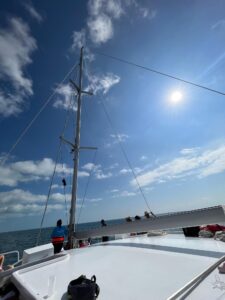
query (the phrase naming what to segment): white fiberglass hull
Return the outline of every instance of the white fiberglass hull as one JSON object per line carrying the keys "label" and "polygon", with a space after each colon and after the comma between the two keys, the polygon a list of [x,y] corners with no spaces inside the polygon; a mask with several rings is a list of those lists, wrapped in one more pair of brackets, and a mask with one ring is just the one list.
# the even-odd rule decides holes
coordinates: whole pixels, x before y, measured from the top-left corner
{"label": "white fiberglass hull", "polygon": [[[141,236],[106,243],[84,248],[67,251],[65,256],[22,270],[13,273],[12,280],[20,292],[21,299],[67,299],[66,293],[69,282],[83,274],[90,278],[95,274],[97,278],[97,282],[100,287],[100,294],[98,299],[102,300],[129,299],[127,300],[147,299],[151,299],[155,300],[166,299],[189,281],[214,263],[217,259],[225,254],[225,243],[211,239],[195,238],[185,238],[182,234],[176,235],[170,235],[153,237]],[[220,289],[208,284],[206,288],[208,289],[208,294],[213,293],[213,298],[203,298],[206,299],[216,299],[221,296],[224,291]],[[225,275],[218,274],[218,269],[217,273],[212,275],[215,280],[225,281]],[[197,293],[197,297],[189,299],[202,299]]]}

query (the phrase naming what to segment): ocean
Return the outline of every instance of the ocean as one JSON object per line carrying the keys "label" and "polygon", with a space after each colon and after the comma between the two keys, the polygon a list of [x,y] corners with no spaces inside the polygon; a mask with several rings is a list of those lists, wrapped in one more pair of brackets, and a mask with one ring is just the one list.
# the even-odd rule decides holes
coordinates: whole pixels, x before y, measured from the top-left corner
{"label": "ocean", "polygon": [[[0,233],[0,254],[3,253],[16,250],[19,251],[20,257],[21,259],[24,250],[36,246],[38,234],[39,234],[39,229],[29,229],[31,230],[26,230]],[[41,237],[38,245],[46,244],[51,242],[50,238],[53,227],[43,228],[41,233]],[[80,231],[81,230],[86,230],[100,227],[101,226],[100,222],[92,222],[88,223],[85,223],[77,225],[76,230]],[[12,264],[16,262],[17,256],[16,254],[9,254],[11,255],[6,255],[5,260],[5,265]],[[118,219],[116,220],[108,220],[106,221],[108,225],[124,223],[124,219]],[[174,230],[166,230],[172,233],[180,233],[182,232],[179,228]],[[101,241],[101,239],[93,239],[91,243],[96,243]],[[110,241],[114,239],[114,237],[110,237]]]}
{"label": "ocean", "polygon": [[[31,230],[26,230],[0,233],[0,254],[11,251],[18,250],[21,258],[24,250],[36,246],[38,234],[39,234],[39,229],[29,229]],[[41,232],[41,237],[38,245],[46,244],[51,242],[50,236],[53,229],[53,226],[48,228],[43,228]],[[86,230],[101,227],[100,222],[92,222],[88,223],[78,224],[76,230]],[[11,264],[15,262],[17,257],[16,254],[9,254],[11,255],[6,255],[5,260],[5,264]],[[117,224],[125,221],[118,218],[118,220],[111,220],[107,221],[107,224]],[[95,239],[92,243],[100,242],[100,239]]]}

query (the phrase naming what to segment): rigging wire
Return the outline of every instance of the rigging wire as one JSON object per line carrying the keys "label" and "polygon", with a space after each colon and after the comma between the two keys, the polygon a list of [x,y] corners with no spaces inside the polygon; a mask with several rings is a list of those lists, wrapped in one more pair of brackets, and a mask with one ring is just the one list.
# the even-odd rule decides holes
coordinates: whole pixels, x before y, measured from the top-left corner
{"label": "rigging wire", "polygon": [[105,105],[101,98],[100,101],[103,107],[103,109],[110,125],[111,125],[112,129],[114,132],[115,136],[116,136],[122,152],[130,169],[131,170],[138,187],[139,190],[145,202],[148,209],[155,218],[155,215],[151,210],[148,202],[143,191],[135,173],[130,161],[129,160],[127,155],[123,147],[118,134],[117,133],[114,127],[111,119],[105,106]]}
{"label": "rigging wire", "polygon": [[62,167],[62,173],[63,177],[62,181],[63,187],[64,196],[65,206],[65,214],[67,226],[68,226],[68,213],[67,206],[66,191],[66,180],[65,178],[66,176],[64,167],[62,151],[61,152],[61,158],[60,156]]}
{"label": "rigging wire", "polygon": [[67,205],[66,190],[66,184],[63,184],[64,197],[65,205],[65,214],[67,226],[68,226],[69,222],[68,217],[68,210]]}
{"label": "rigging wire", "polygon": [[[64,162],[62,151],[61,152],[61,162],[62,166],[63,180],[62,179],[63,185],[64,196],[65,206],[65,213],[67,225],[67,227],[69,223],[68,212],[67,204],[66,191],[66,182],[65,178],[66,176],[64,166],[63,160]],[[70,101],[68,108],[68,112],[67,123],[65,127],[65,129],[66,129],[69,123],[69,118],[71,117],[70,113],[73,109],[75,104],[75,97],[73,97],[73,94],[71,94]],[[77,77],[76,75],[75,79]],[[65,184],[64,182],[65,180]],[[65,130],[64,131],[65,133]]]}
{"label": "rigging wire", "polygon": [[173,79],[202,89],[225,96],[225,92],[223,92],[210,88],[206,86],[195,83],[191,81],[186,80],[179,77],[175,76],[147,67],[118,57],[100,52],[99,51],[95,51],[96,54],[112,59],[120,62],[126,64],[139,68],[143,69],[147,71]]}
{"label": "rigging wire", "polygon": [[[16,141],[11,147],[10,149],[0,162],[0,165],[3,165],[9,157],[16,147],[20,142],[28,131],[39,116],[42,112],[47,106],[52,99],[56,94],[57,92],[57,87],[54,91],[47,99],[33,118],[24,129],[19,136]],[[62,80],[57,86],[58,87],[64,83],[67,78],[78,66],[78,64],[74,64],[73,66],[65,76]]]}
{"label": "rigging wire", "polygon": [[[49,200],[51,193],[53,182],[56,171],[57,166],[60,158],[60,155],[62,155],[62,144],[63,142],[61,138],[59,144],[59,145],[56,156],[54,168],[52,175],[48,192],[45,205],[44,211],[42,217],[38,235],[37,238],[36,246],[38,246],[40,241],[41,234],[44,221],[48,205]],[[71,95],[70,103],[67,109],[66,116],[63,129],[61,133],[61,136],[63,136],[68,125],[69,120],[70,112],[72,105],[72,101],[73,97]]]}
{"label": "rigging wire", "polygon": [[97,149],[96,149],[93,157],[92,164],[92,168],[91,168],[87,182],[84,193],[81,206],[79,211],[78,220],[76,224],[76,227],[79,223],[79,222],[81,214],[83,208],[84,202],[85,201],[87,192],[91,178],[92,177],[95,165],[97,153]]}
{"label": "rigging wire", "polygon": [[[80,208],[79,213],[76,224],[76,227],[79,223],[79,222],[83,207],[86,197],[87,192],[89,187],[90,181],[93,174],[94,169],[96,160],[97,153],[97,149],[96,148],[93,158],[92,163],[92,167],[90,171],[88,179],[86,185],[84,193],[82,200],[82,203]],[[85,59],[85,57],[83,61],[84,63],[84,72],[88,78],[89,75],[87,71],[87,64]],[[83,109],[86,115],[87,120],[88,119],[88,115],[86,109],[85,110],[85,105],[83,105]],[[92,136],[91,137],[92,139]],[[77,231],[77,228],[76,229]]]}
{"label": "rigging wire", "polygon": [[53,182],[56,170],[59,158],[62,144],[62,143],[61,139],[60,142],[57,153],[54,167],[53,173],[52,175],[50,184],[45,205],[44,211],[41,222],[39,232],[37,238],[36,246],[40,245],[39,244],[42,228],[45,216],[47,209],[48,204],[51,193],[52,187]]}
{"label": "rigging wire", "polygon": [[[155,216],[153,212],[151,210],[148,202],[140,185],[136,175],[125,151],[125,150],[122,145],[118,135],[114,127],[111,119],[108,113],[104,103],[102,100],[103,99],[99,99],[103,107],[104,112],[111,127],[117,139],[121,149],[121,153],[122,152],[129,167],[132,172],[134,178],[136,182],[140,192],[144,200],[149,211],[151,212],[152,216]],[[90,75],[87,67],[86,68],[86,74],[88,78],[91,77],[91,73]],[[101,54],[100,52],[96,52],[96,53]],[[87,66],[87,64],[85,65]]]}

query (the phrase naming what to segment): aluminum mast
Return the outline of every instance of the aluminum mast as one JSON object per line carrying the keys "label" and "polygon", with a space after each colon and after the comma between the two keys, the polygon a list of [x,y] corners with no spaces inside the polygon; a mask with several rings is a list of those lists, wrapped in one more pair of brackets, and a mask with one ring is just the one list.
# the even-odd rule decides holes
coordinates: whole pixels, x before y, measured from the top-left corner
{"label": "aluminum mast", "polygon": [[82,47],[80,52],[79,73],[79,85],[77,86],[73,82],[73,84],[76,89],[78,94],[77,99],[77,111],[76,124],[75,137],[74,158],[74,168],[72,186],[71,206],[70,211],[69,231],[68,240],[68,246],[70,249],[73,248],[74,244],[74,234],[75,216],[75,212],[77,196],[77,186],[78,170],[79,160],[80,138],[81,116],[81,101],[82,89],[83,57],[83,47]]}
{"label": "aluminum mast", "polygon": [[79,82],[77,87],[76,83],[71,80],[70,81],[72,87],[76,90],[77,94],[77,114],[76,119],[75,140],[75,144],[71,143],[67,141],[62,137],[61,138],[62,140],[72,146],[72,148],[74,152],[74,163],[73,174],[72,189],[71,204],[70,213],[69,228],[68,243],[67,248],[70,249],[74,247],[74,233],[75,219],[75,215],[77,195],[77,189],[79,158],[79,153],[80,149],[84,149],[95,150],[98,148],[94,147],[80,147],[80,139],[81,117],[81,103],[82,99],[81,98],[82,94],[90,95],[94,95],[93,94],[92,92],[84,91],[82,89],[83,64],[83,63],[83,46],[80,51],[79,72]]}

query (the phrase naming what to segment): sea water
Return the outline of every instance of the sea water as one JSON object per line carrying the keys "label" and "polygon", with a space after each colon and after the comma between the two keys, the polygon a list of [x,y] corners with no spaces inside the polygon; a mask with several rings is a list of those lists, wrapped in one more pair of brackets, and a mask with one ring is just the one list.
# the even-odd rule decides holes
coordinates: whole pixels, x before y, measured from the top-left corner
{"label": "sea water", "polygon": [[[40,229],[29,229],[31,230],[26,230],[0,233],[0,254],[3,253],[16,250],[19,251],[20,257],[21,259],[24,250],[31,248],[36,246],[39,233]],[[39,245],[46,244],[51,242],[51,235],[53,227],[45,228],[41,229],[41,234],[39,242]],[[78,224],[76,228],[77,231],[88,230],[101,227],[100,222],[91,222],[89,223]],[[12,264],[17,261],[17,255],[15,252],[14,254],[6,255],[5,258],[5,265]],[[119,219],[115,220],[107,220],[106,222],[110,225],[115,224],[119,224],[124,223],[124,219]],[[172,230],[167,230],[171,233],[180,233],[183,231],[179,229]],[[101,241],[101,239],[93,239],[91,243],[96,243]],[[110,237],[110,240],[114,239],[114,237]]]}
{"label": "sea water", "polygon": [[[0,254],[3,253],[16,250],[19,251],[20,257],[21,259],[24,250],[31,248],[36,246],[39,233],[40,229],[29,229],[31,230],[26,230],[0,233]],[[51,242],[51,235],[53,227],[45,228],[41,229],[41,234],[39,242],[39,245],[46,244]],[[83,230],[89,230],[94,228],[98,228],[101,226],[100,222],[93,222],[89,223],[77,224],[76,230],[80,231]],[[16,262],[17,258],[17,254],[10,254],[5,256],[5,264],[12,264]],[[107,224],[118,224],[123,221],[119,219],[117,220],[113,220],[107,221]],[[95,239],[92,243],[100,242],[100,239]]]}

